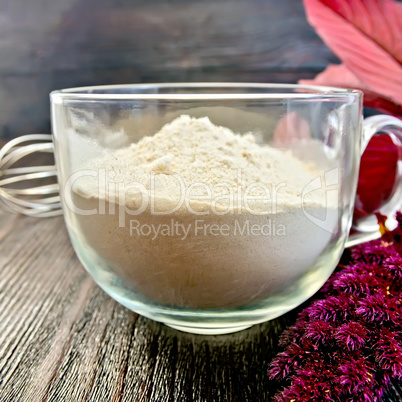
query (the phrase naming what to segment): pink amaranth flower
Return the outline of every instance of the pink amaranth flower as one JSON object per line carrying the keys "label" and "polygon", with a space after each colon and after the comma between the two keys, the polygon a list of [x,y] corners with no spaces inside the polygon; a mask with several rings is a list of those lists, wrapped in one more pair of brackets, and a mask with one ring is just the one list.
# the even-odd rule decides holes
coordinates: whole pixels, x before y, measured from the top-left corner
{"label": "pink amaranth flower", "polygon": [[381,239],[357,246],[351,251],[351,263],[345,267],[340,267],[331,277],[321,291],[321,298],[314,301],[300,313],[295,324],[283,333],[280,339],[280,345],[285,349],[275,357],[270,366],[269,374],[271,379],[282,381],[286,385],[275,397],[275,401],[345,401],[380,401],[393,380],[402,381],[402,214],[398,212],[397,217],[400,226],[392,232],[386,233]]}
{"label": "pink amaranth flower", "polygon": [[335,338],[338,344],[341,348],[345,347],[349,350],[353,351],[354,350],[361,349],[365,344],[367,340],[368,329],[359,323],[354,321],[352,321],[339,326],[335,332]]}

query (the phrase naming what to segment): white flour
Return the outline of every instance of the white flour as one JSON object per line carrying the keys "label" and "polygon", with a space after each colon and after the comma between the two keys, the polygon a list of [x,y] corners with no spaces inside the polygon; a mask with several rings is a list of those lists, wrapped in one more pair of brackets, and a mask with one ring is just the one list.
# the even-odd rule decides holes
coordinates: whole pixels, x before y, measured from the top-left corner
{"label": "white flour", "polygon": [[306,217],[304,211],[330,218],[325,228],[336,228],[336,210],[333,204],[329,204],[324,191],[315,191],[302,198],[303,190],[309,182],[323,175],[315,166],[296,159],[291,153],[257,144],[252,134],[236,135],[229,129],[212,124],[207,117],[196,119],[185,115],[164,126],[155,136],[142,138],[138,143],[91,161],[87,168],[103,172],[104,178],[87,176],[76,181],[73,196],[75,205],[85,210],[97,208],[100,213],[86,216],[75,214],[76,235],[106,260],[113,272],[122,277],[139,293],[158,303],[198,308],[235,306],[264,298],[302,275],[323,251],[331,237],[330,231],[323,230]]}
{"label": "white flour", "polygon": [[[300,207],[301,191],[306,184],[321,174],[314,165],[304,163],[292,156],[290,151],[286,152],[266,146],[256,144],[253,134],[236,135],[229,129],[212,124],[207,117],[198,119],[184,115],[167,124],[154,137],[145,137],[137,143],[91,162],[89,167],[93,169],[105,169],[109,172],[108,183],[124,183],[126,187],[131,182],[142,184],[138,188],[151,192],[157,200],[157,211],[169,211],[177,206],[184,195],[193,209],[203,211],[214,207],[222,212],[245,208],[245,199],[253,211],[260,212],[284,211],[289,208]],[[87,178],[77,189],[87,196],[102,197],[116,201],[117,185],[100,188],[98,178]],[[143,202],[144,194],[134,189],[124,201],[132,209],[138,208]],[[309,196],[309,204],[321,207],[325,201],[325,193],[316,192]],[[184,201],[181,210],[186,210]]]}

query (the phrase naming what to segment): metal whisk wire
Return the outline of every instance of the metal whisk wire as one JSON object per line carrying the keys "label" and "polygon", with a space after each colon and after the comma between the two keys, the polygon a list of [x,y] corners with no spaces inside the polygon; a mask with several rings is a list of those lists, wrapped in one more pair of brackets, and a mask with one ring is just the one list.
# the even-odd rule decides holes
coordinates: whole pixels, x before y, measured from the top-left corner
{"label": "metal whisk wire", "polygon": [[[54,165],[29,166],[24,166],[12,167],[18,162],[25,157],[34,153],[53,153],[53,145],[51,135],[45,134],[32,134],[19,137],[12,140],[5,144],[0,151],[0,198],[3,208],[10,212],[14,212],[37,217],[48,217],[62,214],[56,168]],[[54,183],[41,185],[37,185],[40,181],[54,176]],[[25,184],[34,181],[37,183],[33,186],[28,186]]]}

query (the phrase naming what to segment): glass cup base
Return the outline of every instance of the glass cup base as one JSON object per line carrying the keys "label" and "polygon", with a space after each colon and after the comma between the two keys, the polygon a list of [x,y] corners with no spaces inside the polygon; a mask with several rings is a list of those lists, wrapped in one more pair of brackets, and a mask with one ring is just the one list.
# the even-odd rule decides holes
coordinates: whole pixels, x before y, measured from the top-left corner
{"label": "glass cup base", "polygon": [[166,325],[176,330],[183,332],[202,335],[219,335],[228,334],[241,331],[251,327],[252,325],[239,326],[233,327],[211,328],[194,327],[175,325],[164,323]]}

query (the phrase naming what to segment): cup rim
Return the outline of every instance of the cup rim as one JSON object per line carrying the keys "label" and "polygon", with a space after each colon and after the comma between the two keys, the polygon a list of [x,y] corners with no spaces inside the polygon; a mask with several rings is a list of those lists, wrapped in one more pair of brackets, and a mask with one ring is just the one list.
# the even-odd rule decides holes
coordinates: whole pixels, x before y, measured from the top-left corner
{"label": "cup rim", "polygon": [[[352,97],[353,98],[359,98],[363,93],[359,90],[326,86],[272,83],[222,82],[185,82],[181,83],[142,83],[75,87],[52,91],[49,95],[53,103],[64,99],[71,100],[148,100],[202,100],[255,99],[313,99],[317,100],[324,99]],[[217,89],[221,88],[223,92],[205,93],[189,92],[181,93],[177,91],[181,88],[188,90],[192,88],[197,89]],[[170,88],[175,89],[175,93],[153,93],[145,92],[159,88],[166,89]],[[225,93],[224,89],[234,89],[237,88],[242,89],[243,92],[230,92]],[[290,89],[298,90],[298,92],[290,93],[283,92]],[[251,93],[244,92],[246,88],[254,89]],[[278,91],[274,93],[263,92],[269,89]],[[138,92],[132,93],[127,92],[130,88]],[[101,94],[95,91],[103,91]],[[126,94],[123,90],[127,90]]]}

